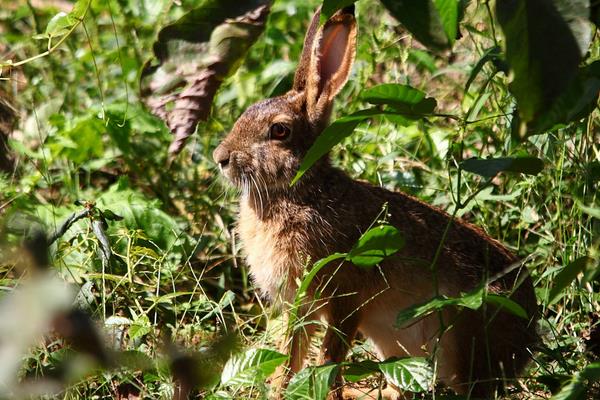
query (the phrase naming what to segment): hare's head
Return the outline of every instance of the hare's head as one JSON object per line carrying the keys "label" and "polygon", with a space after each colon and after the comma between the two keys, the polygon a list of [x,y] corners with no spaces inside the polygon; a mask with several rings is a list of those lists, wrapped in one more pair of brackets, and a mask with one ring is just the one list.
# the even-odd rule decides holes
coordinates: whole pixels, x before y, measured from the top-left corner
{"label": "hare's head", "polygon": [[356,24],[353,6],[339,11],[319,27],[319,10],[314,16],[307,32],[302,53],[295,76],[292,90],[282,96],[262,101],[251,106],[243,113],[227,136],[214,152],[213,157],[224,173],[234,184],[250,192],[255,190],[273,192],[286,189],[297,170],[303,157],[314,141],[327,124],[332,107],[333,99],[346,82],[355,56],[356,32]]}

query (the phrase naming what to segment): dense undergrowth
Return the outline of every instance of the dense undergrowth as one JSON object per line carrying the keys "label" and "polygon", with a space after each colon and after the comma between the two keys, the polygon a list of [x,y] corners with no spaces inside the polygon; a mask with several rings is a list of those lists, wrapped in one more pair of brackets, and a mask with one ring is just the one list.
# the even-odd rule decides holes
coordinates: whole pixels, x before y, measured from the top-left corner
{"label": "dense undergrowth", "polygon": [[[92,1],[83,19],[55,32],[50,47],[65,39],[45,57],[34,58],[48,49],[47,25],[58,12],[70,12],[72,4],[63,1],[3,1],[0,10],[0,95],[6,102],[0,122],[16,116],[15,124],[1,124],[10,160],[0,174],[0,213],[4,243],[0,249],[0,346],[6,359],[0,369],[0,395],[58,391],[63,398],[173,398],[173,382],[197,387],[192,393],[215,398],[261,398],[271,393],[265,375],[285,359],[278,353],[255,349],[275,349],[283,330],[281,317],[258,297],[252,286],[234,234],[237,194],[221,181],[211,157],[212,150],[247,106],[264,97],[278,94],[289,87],[308,21],[319,2],[275,1],[263,33],[245,56],[237,72],[225,80],[213,103],[209,120],[201,122],[181,153],[171,160],[167,151],[172,138],[167,126],[143,106],[139,95],[140,70],[153,55],[152,46],[160,29],[197,5],[192,1]],[[421,118],[381,116],[363,122],[331,152],[333,161],[353,177],[411,193],[450,212],[460,203],[457,215],[476,224],[528,261],[542,315],[539,328],[545,340],[522,379],[504,396],[518,398],[549,398],[564,388],[562,398],[599,397],[594,366],[600,355],[599,300],[597,279],[600,213],[598,194],[600,176],[600,114],[596,107],[598,86],[591,86],[593,111],[569,122],[544,128],[541,134],[519,137],[515,98],[508,89],[512,78],[504,57],[505,39],[487,1],[471,1],[460,24],[460,37],[450,51],[432,51],[418,42],[375,0],[358,1],[359,49],[352,74],[337,103],[334,119],[367,107],[363,90],[385,83],[407,84],[438,100],[435,112]],[[26,266],[25,251],[14,250],[39,229],[52,235],[71,214],[86,213],[50,245],[50,270],[61,280],[39,279],[48,272]],[[503,173],[485,177],[472,173],[463,160],[525,156],[540,158],[544,167],[538,174]],[[590,65],[600,59],[600,38],[593,27],[593,38],[581,65]],[[358,361],[370,358],[369,344],[357,341],[350,359]],[[98,325],[104,337],[91,333],[82,342],[77,334]],[[381,377],[376,372],[360,385],[378,387]],[[439,388],[415,398],[443,398],[445,391]],[[71,311],[67,291],[72,290],[80,313]],[[231,353],[240,354],[237,366],[231,360],[222,376],[221,372]],[[55,327],[41,339],[36,336],[49,326]],[[7,62],[31,59],[11,68]],[[37,314],[46,325],[30,322]],[[58,318],[41,318],[55,312]]]}

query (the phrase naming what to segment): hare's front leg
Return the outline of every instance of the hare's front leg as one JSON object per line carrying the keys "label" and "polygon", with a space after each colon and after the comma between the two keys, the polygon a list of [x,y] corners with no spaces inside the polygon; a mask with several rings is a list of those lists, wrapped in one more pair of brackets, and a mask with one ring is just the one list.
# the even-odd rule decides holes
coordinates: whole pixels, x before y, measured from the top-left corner
{"label": "hare's front leg", "polygon": [[292,332],[290,337],[282,341],[280,348],[281,353],[289,355],[286,365],[278,368],[274,375],[274,379],[271,382],[272,386],[276,388],[277,398],[282,398],[284,391],[293,375],[301,370],[307,355],[311,339],[317,327],[316,323],[306,322],[290,328]]}
{"label": "hare's front leg", "polygon": [[[322,353],[321,355],[323,364],[332,363],[339,363],[344,361],[350,348],[352,342],[357,332],[359,324],[359,316],[355,308],[349,309],[345,303],[337,304],[335,302],[331,304],[328,320],[329,325],[323,340]],[[333,398],[342,400],[343,379],[340,370],[335,380]]]}

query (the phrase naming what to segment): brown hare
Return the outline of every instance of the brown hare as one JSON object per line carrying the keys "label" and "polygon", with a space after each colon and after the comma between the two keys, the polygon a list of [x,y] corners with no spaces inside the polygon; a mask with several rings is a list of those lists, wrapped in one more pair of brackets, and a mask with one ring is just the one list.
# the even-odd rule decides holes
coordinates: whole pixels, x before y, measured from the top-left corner
{"label": "brown hare", "polygon": [[[434,356],[437,363],[437,378],[458,393],[486,397],[503,381],[519,376],[529,358],[529,348],[538,340],[535,329],[537,308],[531,280],[523,269],[507,271],[518,259],[499,243],[468,223],[456,219],[450,226],[435,268],[430,267],[450,218],[448,214],[413,197],[354,180],[331,164],[327,157],[320,160],[294,185],[290,185],[304,155],[328,123],[334,97],[346,82],[354,60],[357,30],[353,6],[339,11],[320,27],[318,10],[308,29],[292,89],[282,96],[262,101],[248,108],[214,152],[214,159],[230,182],[242,189],[238,229],[253,280],[262,294],[276,302],[293,302],[298,283],[308,265],[335,252],[347,252],[374,221],[387,203],[388,221],[403,233],[406,243],[399,256],[387,259],[374,268],[362,269],[347,262],[339,268],[324,268],[310,284],[309,296],[319,295],[320,304],[300,310],[308,320],[324,320],[328,325],[322,348],[323,362],[342,362],[354,337],[359,333],[371,340],[381,359],[397,356]],[[435,295],[434,270],[436,270],[439,294],[455,297],[489,280],[488,290],[493,293],[507,293],[526,310],[530,318],[524,319],[491,307],[475,311],[450,308],[424,318],[405,328],[394,327],[397,313],[410,306],[430,299]],[[293,332],[289,349],[289,369],[293,374],[303,367],[310,336],[317,326],[315,322]]]}

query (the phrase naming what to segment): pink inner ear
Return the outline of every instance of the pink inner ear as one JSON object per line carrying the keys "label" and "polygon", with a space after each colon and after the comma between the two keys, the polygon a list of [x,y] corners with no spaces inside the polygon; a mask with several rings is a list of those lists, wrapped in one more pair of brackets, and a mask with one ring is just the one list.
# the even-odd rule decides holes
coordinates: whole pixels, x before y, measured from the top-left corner
{"label": "pink inner ear", "polygon": [[339,69],[346,53],[346,49],[350,32],[350,28],[343,24],[336,24],[326,28],[323,33],[321,45],[320,74],[320,88],[322,89],[325,85]]}

